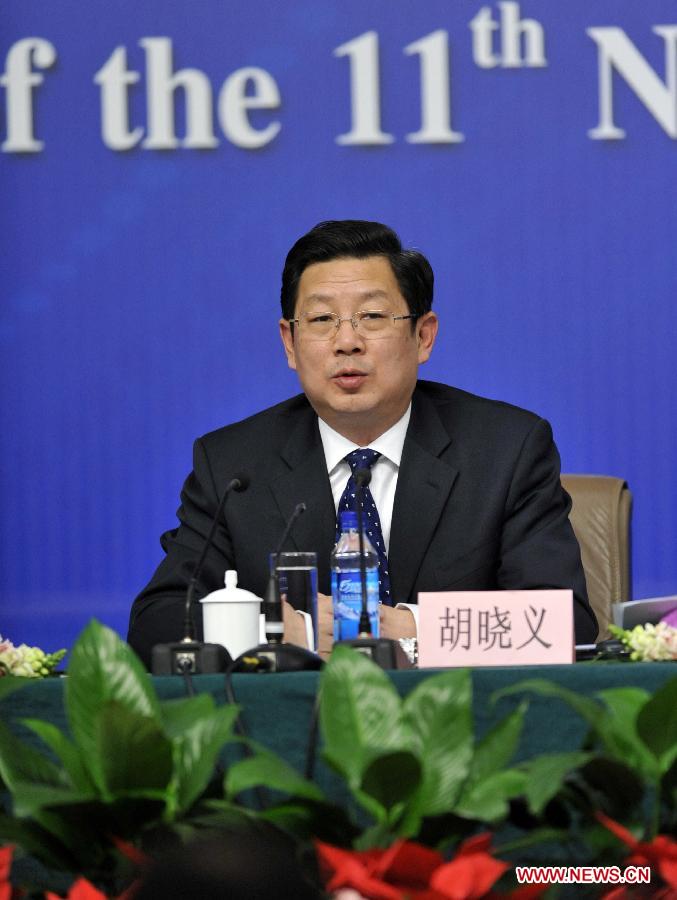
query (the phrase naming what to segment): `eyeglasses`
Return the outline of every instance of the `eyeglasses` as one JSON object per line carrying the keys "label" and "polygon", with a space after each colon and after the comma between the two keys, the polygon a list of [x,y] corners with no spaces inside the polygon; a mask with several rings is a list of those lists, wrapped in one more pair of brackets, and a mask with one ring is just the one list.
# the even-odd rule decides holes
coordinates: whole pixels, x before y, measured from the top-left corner
{"label": "eyeglasses", "polygon": [[289,323],[298,327],[300,335],[307,340],[325,341],[334,338],[337,334],[342,322],[351,322],[353,329],[365,339],[383,338],[393,333],[395,321],[419,318],[417,314],[397,315],[381,310],[361,310],[351,316],[343,318],[333,312],[315,312],[303,313],[298,318],[288,319]]}

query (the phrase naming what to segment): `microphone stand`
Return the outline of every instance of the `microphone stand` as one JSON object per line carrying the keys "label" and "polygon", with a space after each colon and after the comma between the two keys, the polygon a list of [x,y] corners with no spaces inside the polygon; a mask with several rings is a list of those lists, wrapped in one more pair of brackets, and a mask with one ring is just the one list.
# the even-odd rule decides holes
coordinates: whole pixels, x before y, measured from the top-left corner
{"label": "microphone stand", "polygon": [[323,663],[319,655],[296,645],[282,643],[284,630],[282,603],[279,586],[279,576],[277,566],[279,555],[294,525],[299,517],[306,509],[306,504],[302,502],[297,504],[286,526],[277,548],[271,558],[271,570],[263,606],[266,625],[266,633],[267,643],[259,645],[241,654],[228,668],[227,679],[231,672],[250,672],[254,673],[275,672],[308,671],[321,669]]}
{"label": "microphone stand", "polygon": [[371,469],[361,469],[356,472],[355,480],[356,482],[357,504],[358,538],[359,545],[361,592],[361,613],[358,628],[358,634],[360,638],[367,638],[372,636],[372,630],[368,607],[366,575],[366,565],[364,543],[363,516],[363,496],[364,488],[371,482]]}
{"label": "microphone stand", "polygon": [[231,491],[242,492],[249,486],[249,477],[241,473],[228,483],[216,509],[208,534],[187,588],[184,610],[184,637],[177,643],[155,645],[152,650],[152,659],[151,670],[153,675],[183,675],[215,673],[225,671],[231,661],[229,653],[222,645],[200,642],[195,639],[194,606],[194,598],[196,587],[204,565],[209,548],[213,543],[213,539],[227,499]]}
{"label": "microphone stand", "polygon": [[264,613],[266,625],[266,636],[269,644],[281,644],[284,630],[281,599],[279,587],[279,576],[277,566],[279,555],[296,521],[306,509],[306,504],[302,502],[297,504],[286,526],[277,548],[271,556],[271,570],[264,600]]}

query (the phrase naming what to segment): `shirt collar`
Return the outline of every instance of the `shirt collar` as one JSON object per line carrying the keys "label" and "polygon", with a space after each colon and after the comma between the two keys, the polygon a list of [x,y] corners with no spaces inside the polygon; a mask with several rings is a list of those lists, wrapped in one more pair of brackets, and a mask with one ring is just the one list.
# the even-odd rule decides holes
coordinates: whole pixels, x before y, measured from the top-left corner
{"label": "shirt collar", "polygon": [[[410,403],[402,417],[384,433],[366,446],[377,451],[383,456],[399,467],[412,408]],[[346,455],[360,446],[354,443],[334,430],[322,419],[318,417],[318,422],[328,473],[332,472],[343,460]]]}

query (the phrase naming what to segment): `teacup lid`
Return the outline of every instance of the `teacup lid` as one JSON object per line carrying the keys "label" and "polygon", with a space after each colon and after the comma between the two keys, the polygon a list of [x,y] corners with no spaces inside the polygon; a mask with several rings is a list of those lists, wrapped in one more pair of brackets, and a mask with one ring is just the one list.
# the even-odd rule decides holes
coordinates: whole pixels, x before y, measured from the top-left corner
{"label": "teacup lid", "polygon": [[221,603],[226,602],[249,603],[261,603],[262,599],[258,597],[252,592],[237,587],[238,578],[236,570],[226,570],[224,578],[225,584],[225,588],[217,590],[207,595],[199,601],[202,603]]}

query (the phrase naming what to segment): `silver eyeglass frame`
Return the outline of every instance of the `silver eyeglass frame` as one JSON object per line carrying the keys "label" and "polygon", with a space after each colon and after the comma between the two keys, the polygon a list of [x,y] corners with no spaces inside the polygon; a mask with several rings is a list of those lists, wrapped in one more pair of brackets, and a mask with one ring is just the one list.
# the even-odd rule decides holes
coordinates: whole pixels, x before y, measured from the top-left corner
{"label": "silver eyeglass frame", "polygon": [[[361,310],[348,317],[341,317],[336,313],[330,311],[322,312],[321,315],[332,317],[335,328],[333,333],[329,333],[326,337],[317,337],[313,339],[317,341],[330,340],[335,338],[339,331],[340,327],[343,322],[351,322],[354,331],[365,339],[370,339],[370,334],[359,329],[364,316],[368,314],[378,313],[386,317],[390,317],[393,322],[402,320],[415,319],[420,318],[419,314],[396,315],[392,313],[387,313],[382,310]],[[287,320],[291,326],[301,326],[301,321],[303,317],[307,317],[308,313],[304,313],[301,317],[292,318]]]}

